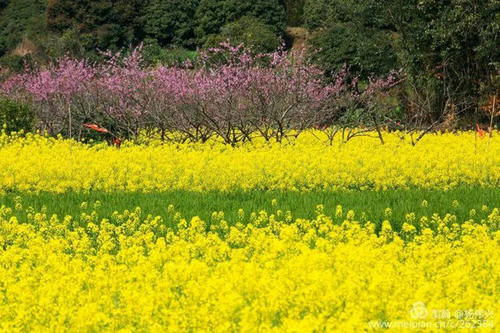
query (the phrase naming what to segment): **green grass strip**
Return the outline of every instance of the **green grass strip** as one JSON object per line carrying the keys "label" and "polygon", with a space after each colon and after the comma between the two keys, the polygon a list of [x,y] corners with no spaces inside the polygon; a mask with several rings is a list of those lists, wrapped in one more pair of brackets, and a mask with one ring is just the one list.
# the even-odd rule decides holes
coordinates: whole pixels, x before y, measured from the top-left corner
{"label": "green grass strip", "polygon": [[[106,193],[102,192],[53,194],[49,193],[32,194],[20,193],[9,193],[0,197],[0,205],[14,208],[16,197],[20,195],[24,209],[32,206],[37,212],[45,205],[49,214],[79,216],[81,212],[80,204],[87,201],[89,208],[98,200],[102,203],[98,211],[101,217],[108,217],[115,211],[121,212],[127,209],[131,210],[140,206],[143,213],[166,217],[168,213],[168,206],[172,205],[186,218],[197,216],[210,223],[212,211],[224,211],[226,219],[230,222],[235,221],[240,207],[247,214],[264,210],[271,213],[277,210],[290,211],[295,218],[311,218],[315,216],[315,209],[318,204],[324,205],[324,213],[334,216],[336,205],[342,205],[344,214],[349,210],[354,210],[358,219],[364,213],[367,219],[379,225],[385,218],[385,208],[392,208],[392,221],[396,228],[405,221],[406,214],[413,212],[417,217],[424,216],[430,217],[435,212],[442,216],[448,213],[456,215],[461,223],[468,219],[470,210],[474,209],[481,215],[483,205],[488,206],[488,211],[496,207],[500,207],[500,188],[461,187],[448,191],[426,190],[420,189],[383,191],[323,192],[263,192],[255,191],[226,193],[214,192],[196,193],[184,191],[176,191],[164,193]],[[425,200],[429,203],[426,207],[421,203]],[[23,218],[24,212],[19,212],[18,217]],[[273,198],[277,203],[276,207],[272,205]]]}

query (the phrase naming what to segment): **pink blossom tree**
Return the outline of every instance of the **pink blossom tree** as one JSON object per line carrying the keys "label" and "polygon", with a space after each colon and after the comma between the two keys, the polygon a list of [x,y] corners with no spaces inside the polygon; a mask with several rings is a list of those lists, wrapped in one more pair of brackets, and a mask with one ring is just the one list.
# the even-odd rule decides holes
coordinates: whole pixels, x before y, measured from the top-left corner
{"label": "pink blossom tree", "polygon": [[269,54],[253,54],[242,47],[224,43],[219,47],[201,53],[197,61],[173,67],[144,67],[140,47],[126,55],[106,53],[108,61],[92,64],[85,60],[75,60],[65,57],[50,66],[12,77],[1,85],[0,91],[14,99],[22,99],[30,103],[36,111],[39,128],[53,134],[62,133],[70,137],[80,137],[84,123],[94,123],[105,126],[118,136],[126,138],[135,137],[142,131],[160,131],[162,140],[189,141],[205,141],[214,136],[233,146],[241,142],[250,141],[257,136],[280,142],[291,137],[297,137],[303,131],[313,127],[323,129],[331,144],[335,135],[341,130],[346,140],[375,128],[383,142],[381,129],[385,124],[384,111],[377,99],[398,82],[397,74],[381,79],[371,79],[364,90],[359,90],[356,78],[350,78],[347,66],[330,81],[322,70],[309,62],[303,53],[291,54],[281,49]]}

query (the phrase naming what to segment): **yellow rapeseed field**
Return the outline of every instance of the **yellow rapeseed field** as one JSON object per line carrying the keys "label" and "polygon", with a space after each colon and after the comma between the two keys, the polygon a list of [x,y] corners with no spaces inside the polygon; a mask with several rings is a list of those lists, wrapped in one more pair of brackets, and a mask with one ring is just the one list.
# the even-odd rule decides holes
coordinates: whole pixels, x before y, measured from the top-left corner
{"label": "yellow rapeseed field", "polygon": [[[143,215],[140,209],[113,214],[109,219],[100,218],[97,212],[83,203],[80,217],[59,217],[27,209],[25,220],[18,220],[10,208],[0,207],[0,331],[51,332],[88,332],[117,331],[128,332],[199,331],[232,332],[284,331],[293,332],[328,331],[349,332],[376,331],[389,324],[399,328],[420,327],[420,331],[437,331],[443,328],[450,332],[463,328],[479,327],[489,332],[500,326],[500,217],[498,209],[484,208],[486,218],[480,219],[472,210],[468,221],[459,221],[452,215],[416,218],[409,214],[400,234],[393,231],[389,220],[383,222],[381,231],[375,234],[373,222],[357,222],[355,211],[344,212],[340,206],[332,218],[325,216],[321,205],[316,208],[316,219],[291,219],[290,212],[273,211],[250,214],[240,210],[238,221],[225,221],[223,213],[214,213],[208,225],[197,217],[185,221],[171,206],[169,216],[164,219]],[[22,202],[15,209],[22,210]]]}
{"label": "yellow rapeseed field", "polygon": [[343,144],[338,140],[331,146],[316,138],[320,133],[309,132],[302,135],[292,144],[267,144],[260,142],[248,143],[236,148],[213,142],[205,144],[161,144],[153,142],[147,145],[125,144],[119,149],[102,144],[91,146],[67,140],[30,135],[26,138],[11,138],[5,135],[0,136],[0,192],[8,190],[27,191],[47,191],[62,193],[69,191],[141,191],[146,192],[176,190],[202,191],[211,190],[225,191],[250,189],[306,191],[310,190],[367,189],[383,190],[397,188],[433,188],[445,190],[461,185],[496,187],[500,186],[500,136],[478,139],[472,131],[455,134],[427,135],[415,148],[406,140],[400,140],[401,133],[384,133],[386,144],[382,145],[374,138],[360,137]]}

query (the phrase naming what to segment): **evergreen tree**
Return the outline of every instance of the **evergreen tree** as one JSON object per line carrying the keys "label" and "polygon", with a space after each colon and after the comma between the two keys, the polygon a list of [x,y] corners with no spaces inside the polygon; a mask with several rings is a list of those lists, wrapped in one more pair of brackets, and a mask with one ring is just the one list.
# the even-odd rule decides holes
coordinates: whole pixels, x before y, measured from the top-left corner
{"label": "evergreen tree", "polygon": [[201,0],[151,0],[144,13],[145,33],[150,38],[156,39],[161,46],[172,45],[195,48],[195,36],[194,31],[196,23],[194,19],[195,12]]}
{"label": "evergreen tree", "polygon": [[195,31],[197,37],[200,44],[204,44],[210,36],[216,35],[220,33],[222,27],[229,23],[234,22],[244,16],[251,16],[257,18],[263,23],[270,27],[274,34],[278,35],[282,35],[286,27],[286,17],[284,3],[280,0],[201,0],[196,13],[197,27]]}

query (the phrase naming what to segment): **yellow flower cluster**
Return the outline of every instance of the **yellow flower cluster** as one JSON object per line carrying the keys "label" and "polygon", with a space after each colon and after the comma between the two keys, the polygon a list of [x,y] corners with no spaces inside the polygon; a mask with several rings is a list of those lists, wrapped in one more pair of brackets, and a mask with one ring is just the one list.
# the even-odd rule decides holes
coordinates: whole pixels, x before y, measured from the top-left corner
{"label": "yellow flower cluster", "polygon": [[309,132],[300,136],[295,142],[283,144],[256,142],[249,143],[233,148],[214,142],[203,144],[125,144],[119,149],[102,144],[91,146],[67,140],[33,136],[25,138],[10,138],[4,135],[0,137],[0,192],[8,190],[29,191],[49,191],[63,193],[69,190],[78,191],[164,191],[180,189],[194,191],[216,190],[221,191],[258,189],[304,191],[312,190],[365,189],[381,190],[412,187],[448,189],[461,185],[496,187],[500,185],[500,137],[478,139],[471,131],[455,134],[427,135],[416,147],[400,137],[402,133],[385,133],[385,145],[370,137],[358,137],[344,144],[337,140],[330,146],[317,139],[319,132]]}
{"label": "yellow flower cluster", "polygon": [[454,215],[409,218],[399,233],[394,232],[388,219],[376,233],[374,223],[357,221],[353,210],[343,214],[340,206],[335,217],[325,216],[322,205],[316,208],[316,219],[292,219],[291,213],[277,210],[271,214],[264,211],[250,214],[240,210],[238,221],[226,221],[222,212],[214,213],[209,224],[195,217],[188,221],[169,206],[170,215],[165,218],[145,216],[138,207],[135,211],[115,212],[109,219],[101,218],[84,203],[80,218],[49,216],[46,211],[34,212],[31,208],[26,211],[26,220],[19,221],[11,208],[0,207],[0,331],[56,331],[130,331],[149,332],[176,331],[293,331],[297,332],[320,331],[360,332],[390,322],[439,324],[441,320],[490,328],[500,326],[499,278],[500,272],[500,215],[497,207],[481,220],[458,221]]}

